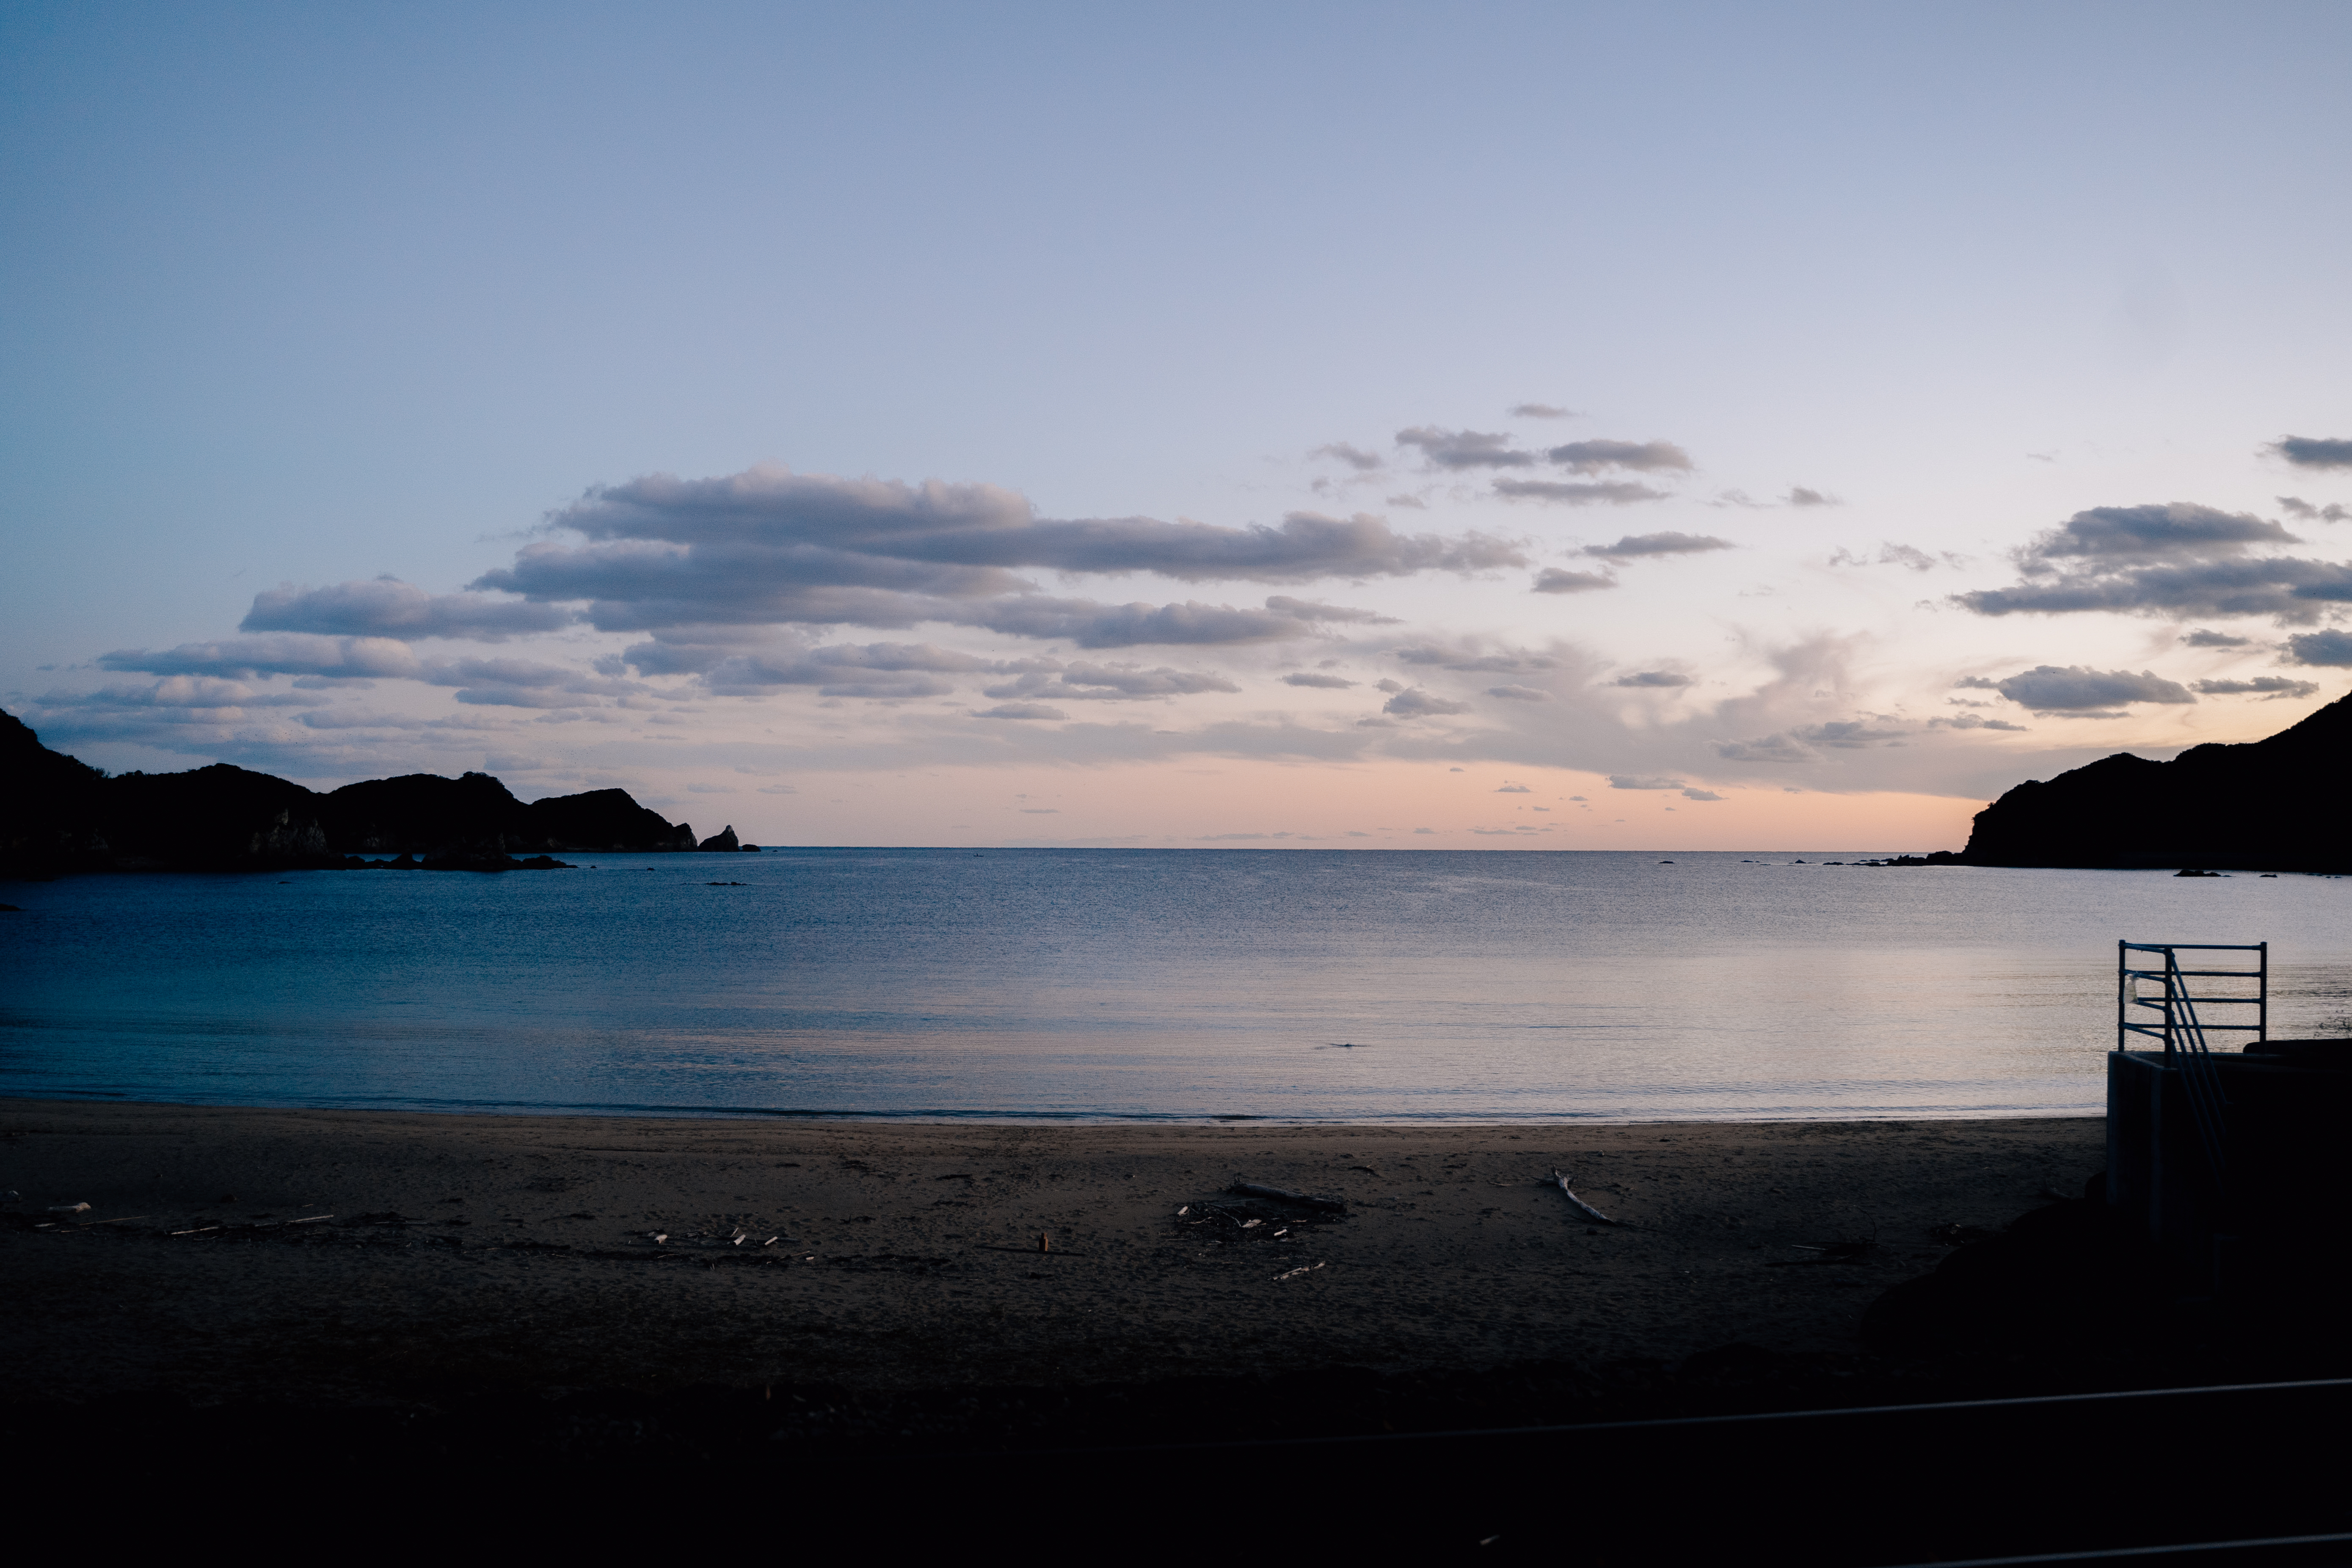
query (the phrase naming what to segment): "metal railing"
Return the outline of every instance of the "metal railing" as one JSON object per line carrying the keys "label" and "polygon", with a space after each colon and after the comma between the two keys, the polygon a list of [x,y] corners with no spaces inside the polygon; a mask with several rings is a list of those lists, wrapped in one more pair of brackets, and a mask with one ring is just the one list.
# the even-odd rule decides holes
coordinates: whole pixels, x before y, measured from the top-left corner
{"label": "metal railing", "polygon": [[[2217,1186],[2222,1183],[2226,1165],[2224,1118],[2227,1101],[2207,1037],[2209,1033],[2252,1034],[2257,1042],[2267,1040],[2267,944],[2136,943],[2119,941],[2117,972],[2117,1050],[2129,1049],[2134,1034],[2162,1040],[2166,1067],[2180,1069],[2195,1124]],[[2246,952],[2258,955],[2253,968],[2185,970],[2177,956],[2180,952]],[[2253,981],[2254,994],[2195,994],[2189,983],[2197,980]],[[2200,1006],[2252,1006],[2255,1010],[2253,1023],[2207,1022],[2198,1010]],[[2131,953],[2161,955],[2161,967],[2133,967]],[[2135,1009],[2149,1009],[2160,1015],[2159,1022],[2138,1021]],[[2156,982],[2158,993],[2145,997],[2137,992],[2141,982]]]}

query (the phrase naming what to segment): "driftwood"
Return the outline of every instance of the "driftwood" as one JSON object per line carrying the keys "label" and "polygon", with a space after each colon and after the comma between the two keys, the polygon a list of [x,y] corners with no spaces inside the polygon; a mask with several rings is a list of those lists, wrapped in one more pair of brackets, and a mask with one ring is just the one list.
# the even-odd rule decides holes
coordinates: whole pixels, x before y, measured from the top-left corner
{"label": "driftwood", "polygon": [[1626,1223],[1607,1216],[1578,1196],[1570,1187],[1570,1177],[1555,1168],[1551,1173],[1551,1184],[1556,1184],[1577,1212],[1591,1222],[1602,1226],[1622,1226]]}
{"label": "driftwood", "polygon": [[1816,1254],[1810,1258],[1773,1260],[1767,1267],[1825,1266],[1859,1263],[1875,1252],[1878,1245],[1871,1239],[1833,1243],[1824,1247],[1813,1247],[1801,1244],[1791,1244],[1796,1249]]}
{"label": "driftwood", "polygon": [[1344,1212],[1347,1206],[1344,1200],[1297,1193],[1266,1185],[1236,1180],[1228,1187],[1228,1192],[1240,1195],[1251,1196],[1333,1212]]}

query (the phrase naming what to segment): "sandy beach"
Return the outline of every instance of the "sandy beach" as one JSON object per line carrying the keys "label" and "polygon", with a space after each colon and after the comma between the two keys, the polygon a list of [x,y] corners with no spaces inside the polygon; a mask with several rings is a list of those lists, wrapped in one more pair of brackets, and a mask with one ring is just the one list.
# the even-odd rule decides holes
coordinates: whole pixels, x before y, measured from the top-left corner
{"label": "sandy beach", "polygon": [[[827,1385],[866,1391],[1083,1384],[1354,1368],[1382,1373],[1457,1373],[1537,1361],[1589,1367],[1666,1363],[1735,1342],[1785,1355],[1854,1353],[1862,1311],[1883,1289],[1936,1266],[1943,1226],[1997,1226],[2101,1168],[2100,1120],[1479,1127],[1021,1126],[471,1116],[14,1101],[0,1104],[5,1187],[5,1398],[80,1400],[160,1390],[192,1400],[396,1401],[429,1389]],[[1236,1179],[1345,1200],[1344,1216],[1251,1224],[1209,1213]],[[1622,1229],[1589,1225],[1545,1178],[1558,1167]],[[1820,1247],[1868,1241],[1858,1262],[1822,1265]],[[90,1204],[60,1224],[50,1205]]]}

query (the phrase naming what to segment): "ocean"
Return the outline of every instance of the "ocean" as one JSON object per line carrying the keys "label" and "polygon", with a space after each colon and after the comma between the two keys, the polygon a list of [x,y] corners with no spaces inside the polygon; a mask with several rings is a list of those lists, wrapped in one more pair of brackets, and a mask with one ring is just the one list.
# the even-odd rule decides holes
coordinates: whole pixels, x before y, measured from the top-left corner
{"label": "ocean", "polygon": [[1832,865],[1870,854],[788,849],[754,855],[567,855],[581,869],[547,872],[89,876],[0,887],[25,912],[0,914],[0,1094],[24,1097],[448,1110],[1049,1121],[1448,1122],[2009,1116],[2098,1112],[2115,1024],[2116,941],[2271,942],[2273,1036],[2352,1032],[2352,879]]}

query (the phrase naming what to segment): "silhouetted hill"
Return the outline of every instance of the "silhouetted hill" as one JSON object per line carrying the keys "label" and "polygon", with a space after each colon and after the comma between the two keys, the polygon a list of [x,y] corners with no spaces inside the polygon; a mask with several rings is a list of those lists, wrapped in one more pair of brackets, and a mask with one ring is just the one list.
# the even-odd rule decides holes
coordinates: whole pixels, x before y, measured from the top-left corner
{"label": "silhouetted hill", "polygon": [[504,868],[514,856],[565,851],[688,852],[698,847],[690,825],[674,825],[616,788],[522,803],[492,775],[470,772],[457,779],[420,773],[358,783],[322,795],[289,781],[223,763],[163,775],[134,773],[115,777],[40,745],[35,732],[13,716],[0,713],[0,793],[5,793],[5,826],[0,826],[0,872],[37,876],[74,869],[219,868],[346,865],[348,856],[383,853],[425,857],[435,866]]}
{"label": "silhouetted hill", "polygon": [[2347,773],[2352,773],[2352,694],[2263,742],[2195,746],[2167,763],[2119,753],[2056,776],[2017,785],[1976,816],[1962,863],[2005,866],[2147,868],[2167,867],[2352,872],[2352,815],[2345,805]]}

